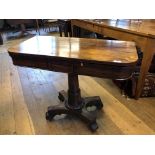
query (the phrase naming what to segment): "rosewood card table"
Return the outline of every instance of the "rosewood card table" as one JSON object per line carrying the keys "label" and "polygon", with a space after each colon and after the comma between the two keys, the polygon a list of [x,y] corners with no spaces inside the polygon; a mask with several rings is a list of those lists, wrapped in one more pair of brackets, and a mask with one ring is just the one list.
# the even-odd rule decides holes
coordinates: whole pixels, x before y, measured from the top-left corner
{"label": "rosewood card table", "polygon": [[96,108],[95,113],[103,107],[101,99],[97,96],[93,97],[89,97],[83,98],[81,95],[79,86],[78,75],[83,75],[99,77],[103,78],[120,79],[125,79],[130,77],[134,70],[136,64],[137,58],[137,54],[134,42],[103,40],[93,39],[65,38],[66,37],[39,36],[36,36],[23,42],[8,49],[9,54],[12,58],[14,65],[31,67],[54,71],[59,72],[63,72],[68,74],[68,92],[63,91],[59,92],[58,97],[62,103],[57,106],[52,106],[48,107],[46,114],[46,119],[51,121],[55,115],[66,114],[78,117],[84,122],[85,122],[92,131],[95,131],[98,127],[96,120],[96,116],[93,112],[89,110],[92,106]]}

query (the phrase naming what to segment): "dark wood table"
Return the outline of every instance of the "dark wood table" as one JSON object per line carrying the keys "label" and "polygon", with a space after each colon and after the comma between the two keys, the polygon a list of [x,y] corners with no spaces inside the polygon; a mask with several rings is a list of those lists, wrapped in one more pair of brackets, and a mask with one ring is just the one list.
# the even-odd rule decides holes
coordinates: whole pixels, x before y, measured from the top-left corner
{"label": "dark wood table", "polygon": [[[63,72],[68,74],[68,92],[63,91],[59,92],[58,98],[64,103],[57,106],[48,107],[48,110],[46,114],[46,120],[52,120],[55,115],[62,114],[67,114],[71,115],[76,116],[85,122],[92,131],[95,131],[98,127],[96,121],[96,117],[95,112],[103,107],[101,99],[97,96],[93,97],[89,97],[83,98],[81,95],[79,86],[78,75],[85,75],[99,77],[103,78],[120,79],[124,79],[129,78],[134,71],[137,59],[137,54],[135,46],[135,43],[131,42],[119,41],[106,41],[95,39],[88,39],[70,38],[62,37],[42,36],[38,36],[27,40],[20,44],[15,46],[8,49],[9,54],[12,58],[14,65],[31,67],[54,71],[59,72]],[[88,110],[92,106],[97,108],[94,112]]]}
{"label": "dark wood table", "polygon": [[[138,84],[136,90],[135,98],[138,99],[140,96],[141,92],[143,88],[146,75],[148,72],[153,56],[155,52],[155,20],[148,19],[144,20],[122,20],[116,19],[118,20],[112,19],[107,20],[109,19],[101,20],[103,19],[97,20],[84,20],[73,19],[71,22],[73,36],[75,36],[79,37],[79,30],[77,27],[85,29],[106,36],[120,40],[133,41],[135,42],[137,46],[141,48],[143,52],[143,58],[141,67],[140,74],[138,81]],[[76,31],[73,30],[77,29],[76,30]]]}

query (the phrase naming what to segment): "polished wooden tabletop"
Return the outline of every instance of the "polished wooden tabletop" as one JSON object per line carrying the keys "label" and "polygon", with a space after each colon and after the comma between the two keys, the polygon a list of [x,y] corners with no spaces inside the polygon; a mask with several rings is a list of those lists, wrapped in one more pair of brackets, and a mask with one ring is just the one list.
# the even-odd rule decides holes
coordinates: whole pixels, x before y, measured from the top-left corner
{"label": "polished wooden tabletop", "polygon": [[111,26],[115,28],[119,28],[130,31],[143,35],[149,35],[153,37],[155,37],[155,20],[151,19],[94,19],[90,20],[88,19],[84,21],[92,22],[96,24],[103,25]]}
{"label": "polished wooden tabletop", "polygon": [[48,36],[36,36],[30,39],[29,39],[18,45],[16,45],[8,49],[9,53],[20,54],[42,55],[46,56],[63,58],[65,59],[88,60],[100,62],[105,62],[119,64],[117,65],[135,63],[137,60],[137,54],[134,42],[108,40],[91,39],[77,38],[58,37]]}

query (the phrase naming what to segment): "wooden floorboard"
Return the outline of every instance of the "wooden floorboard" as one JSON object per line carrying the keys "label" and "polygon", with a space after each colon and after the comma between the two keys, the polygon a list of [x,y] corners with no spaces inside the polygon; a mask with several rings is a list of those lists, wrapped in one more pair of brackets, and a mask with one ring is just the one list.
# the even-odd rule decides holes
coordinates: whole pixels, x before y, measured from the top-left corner
{"label": "wooden floorboard", "polygon": [[12,97],[11,81],[10,72],[9,68],[8,57],[7,53],[2,53],[1,55],[0,53],[1,65],[1,82],[0,87],[1,85],[0,92],[0,133],[3,134],[15,134],[15,126],[14,113],[14,109]]}
{"label": "wooden floorboard", "polygon": [[120,91],[114,84],[111,80],[92,77],[84,76],[79,76],[79,80],[81,91],[82,97],[91,96],[100,96],[102,101],[104,105],[103,109],[98,113],[97,122],[100,128],[95,132],[93,133],[89,131],[85,124],[76,118],[74,118],[67,116],[63,118],[57,117],[51,122],[46,121],[45,114],[47,107],[53,105],[62,104],[58,99],[58,93],[61,89],[67,91],[68,87],[67,82],[67,74],[48,71],[44,70],[28,68],[24,67],[18,67],[13,65],[12,61],[7,52],[7,48],[15,44],[24,40],[20,40],[7,41],[3,46],[0,46],[0,134],[15,134],[19,135],[23,134],[52,135],[59,135],[63,134],[72,135],[103,135],[142,134],[142,135],[146,134],[150,135],[155,134],[155,98],[141,98],[138,100],[126,98],[126,97],[121,95]]}
{"label": "wooden floorboard", "polygon": [[24,98],[22,88],[20,81],[19,75],[18,74],[17,67],[10,65],[11,86],[12,92],[12,97],[14,108],[14,116],[15,122],[16,134],[35,134],[34,127],[33,129],[33,124],[28,110],[27,107],[27,105]]}
{"label": "wooden floorboard", "polygon": [[[141,98],[138,100],[136,100],[128,98],[121,96],[120,95],[120,90],[115,86],[111,80],[103,80],[98,78],[94,78],[98,84],[105,87],[107,91],[111,94],[116,98],[125,106],[133,113],[149,126],[151,128],[154,130],[155,130],[155,115],[154,111],[155,105],[154,106],[155,99],[154,97],[146,98]],[[112,88],[110,87],[108,86],[112,86]]]}

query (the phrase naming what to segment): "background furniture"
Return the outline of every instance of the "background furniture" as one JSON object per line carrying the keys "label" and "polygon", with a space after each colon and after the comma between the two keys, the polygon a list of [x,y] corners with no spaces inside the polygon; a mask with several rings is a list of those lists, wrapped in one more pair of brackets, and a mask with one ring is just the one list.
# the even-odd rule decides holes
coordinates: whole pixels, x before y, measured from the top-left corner
{"label": "background furniture", "polygon": [[143,58],[141,67],[140,74],[138,81],[135,98],[138,99],[140,96],[141,92],[143,88],[145,78],[150,66],[155,50],[155,20],[83,20],[73,19],[71,21],[73,36],[79,37],[80,32],[79,28],[81,28],[95,32],[102,35],[121,40],[132,41],[134,41],[138,47],[140,47],[143,52]]}
{"label": "background furniture", "polygon": [[60,35],[62,38],[62,32],[64,32],[64,36],[66,37],[70,36],[68,37],[72,37],[71,24],[71,20],[67,19],[60,19],[58,20],[59,30]]}
{"label": "background furniture", "polygon": [[81,95],[79,86],[78,75],[85,75],[99,77],[115,79],[124,79],[129,78],[134,71],[137,59],[137,54],[134,42],[116,41],[106,41],[94,39],[83,39],[62,37],[42,36],[36,36],[20,44],[15,46],[8,49],[9,54],[12,58],[14,65],[24,66],[44,69],[59,72],[63,72],[68,74],[68,92],[63,91],[59,92],[58,98],[64,103],[57,106],[49,106],[46,115],[46,120],[52,120],[55,115],[63,114],[67,114],[75,116],[79,118],[86,123],[91,130],[94,131],[98,128],[96,121],[96,111],[90,111],[87,109],[95,105],[96,110],[100,110],[103,106],[99,96],[82,98]]}
{"label": "background furniture", "polygon": [[44,19],[42,20],[43,26],[43,28],[46,32],[48,27],[50,33],[51,26],[52,27],[58,27],[58,20],[56,19]]}
{"label": "background furniture", "polygon": [[35,27],[37,33],[38,32],[40,34],[39,28],[39,24],[37,19],[6,19],[6,23],[11,26],[16,26],[20,25],[20,28],[21,32],[20,36],[22,36],[26,33],[28,33],[27,28],[26,30],[26,25],[29,25],[27,24],[32,25]]}
{"label": "background furniture", "polygon": [[[2,33],[1,32],[6,32],[11,30],[12,31],[21,31],[20,35],[19,36],[19,37],[22,36],[26,35],[24,34],[29,34],[27,28],[28,27],[35,28],[39,35],[40,35],[39,25],[41,25],[41,24],[40,20],[36,19],[3,19],[5,20],[0,20],[2,23],[0,31],[0,44],[1,46],[3,43]],[[18,28],[20,25],[20,29]]]}

